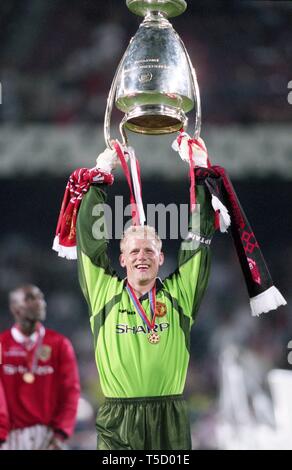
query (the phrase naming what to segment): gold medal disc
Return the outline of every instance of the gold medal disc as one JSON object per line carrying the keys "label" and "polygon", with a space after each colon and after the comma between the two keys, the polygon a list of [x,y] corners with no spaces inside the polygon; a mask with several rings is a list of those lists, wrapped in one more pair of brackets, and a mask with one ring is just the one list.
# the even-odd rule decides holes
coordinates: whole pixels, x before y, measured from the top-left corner
{"label": "gold medal disc", "polygon": [[160,334],[159,336],[156,332],[152,331],[148,334],[148,341],[152,344],[158,344],[160,340]]}
{"label": "gold medal disc", "polygon": [[31,384],[35,381],[35,377],[34,374],[30,372],[27,372],[23,374],[23,378],[24,382],[29,383],[27,384]]}

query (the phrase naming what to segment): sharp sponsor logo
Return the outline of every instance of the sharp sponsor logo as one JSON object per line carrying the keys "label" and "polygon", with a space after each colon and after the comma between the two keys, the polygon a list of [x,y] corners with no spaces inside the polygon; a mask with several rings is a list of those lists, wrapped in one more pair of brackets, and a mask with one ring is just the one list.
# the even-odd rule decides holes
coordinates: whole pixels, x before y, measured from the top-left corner
{"label": "sharp sponsor logo", "polygon": [[[150,330],[149,328],[141,325],[140,326],[136,326],[130,327],[129,325],[125,324],[117,324],[116,327],[116,333],[119,334],[129,333],[136,334],[142,333],[143,334],[147,334],[151,331]],[[170,327],[169,323],[160,323],[154,327],[153,331],[158,332],[162,332]]]}
{"label": "sharp sponsor logo", "polygon": [[27,352],[23,350],[18,349],[14,348],[16,349],[11,348],[10,350],[6,351],[4,351],[3,355],[6,357],[25,357],[27,356]]}
{"label": "sharp sponsor logo", "polygon": [[[20,365],[4,364],[3,367],[3,373],[6,375],[12,375],[19,374],[23,375],[25,373],[29,371],[27,367]],[[35,374],[40,376],[49,375],[54,373],[54,368],[51,366],[37,366],[35,370]]]}

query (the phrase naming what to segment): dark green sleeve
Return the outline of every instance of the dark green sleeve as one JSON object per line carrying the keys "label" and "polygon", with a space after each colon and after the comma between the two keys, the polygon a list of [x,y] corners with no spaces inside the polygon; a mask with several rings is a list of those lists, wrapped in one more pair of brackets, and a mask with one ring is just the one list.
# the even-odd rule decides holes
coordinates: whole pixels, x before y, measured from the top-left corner
{"label": "dark green sleeve", "polygon": [[181,244],[179,252],[178,269],[164,281],[165,284],[172,296],[177,300],[178,304],[186,316],[190,317],[195,320],[197,312],[207,286],[209,277],[211,256],[210,251],[210,245],[212,236],[214,232],[214,213],[209,192],[206,188],[204,182],[196,185],[196,199],[197,207],[190,218],[189,225],[189,232],[187,238]]}
{"label": "dark green sleeve", "polygon": [[107,253],[108,239],[107,241],[104,211],[104,204],[106,201],[106,194],[103,186],[91,186],[88,192],[83,199],[79,211],[77,221],[77,252],[79,281],[84,295],[89,305],[90,309],[92,315],[99,312],[111,297],[120,282],[111,267]]}

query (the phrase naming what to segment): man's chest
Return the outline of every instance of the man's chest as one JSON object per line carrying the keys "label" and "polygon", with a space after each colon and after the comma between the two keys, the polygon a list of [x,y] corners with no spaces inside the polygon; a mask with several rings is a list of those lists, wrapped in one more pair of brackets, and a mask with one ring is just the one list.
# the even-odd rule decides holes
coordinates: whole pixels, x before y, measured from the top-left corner
{"label": "man's chest", "polygon": [[25,373],[27,371],[32,371],[38,375],[45,375],[52,374],[56,367],[55,355],[54,353],[53,346],[49,344],[43,344],[38,347],[34,346],[30,348],[15,342],[10,342],[2,345],[2,363],[1,367],[3,376],[5,377],[14,376]]}

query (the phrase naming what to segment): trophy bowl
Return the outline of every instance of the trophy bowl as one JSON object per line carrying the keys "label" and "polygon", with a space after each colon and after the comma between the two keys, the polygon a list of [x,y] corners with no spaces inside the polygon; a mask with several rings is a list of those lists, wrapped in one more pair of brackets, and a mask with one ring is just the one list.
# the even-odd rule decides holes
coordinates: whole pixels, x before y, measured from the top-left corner
{"label": "trophy bowl", "polygon": [[194,96],[192,86],[192,79],[187,59],[180,40],[169,21],[157,12],[147,14],[137,33],[132,40],[128,48],[119,74],[115,101],[116,107],[125,113],[125,127],[134,132],[154,135],[170,133],[179,130],[186,122],[185,113],[191,110],[194,106]]}
{"label": "trophy bowl", "polygon": [[185,0],[127,0],[126,2],[129,9],[135,14],[140,16],[144,16],[150,12],[158,11],[164,15],[169,18],[177,16],[183,13],[187,9],[187,4]]}
{"label": "trophy bowl", "polygon": [[196,74],[183,42],[167,18],[178,15],[184,11],[187,5],[185,0],[127,0],[127,5],[130,10],[139,15],[145,15],[144,19],[135,35],[131,40],[118,67],[110,90],[105,117],[105,139],[109,146],[110,140],[110,122],[111,112],[114,104],[124,115],[120,125],[120,129],[124,141],[127,141],[125,129],[142,134],[159,135],[177,132],[182,128],[186,128],[188,120],[186,114],[195,108],[196,113],[196,134],[199,135],[201,115],[200,97]]}

